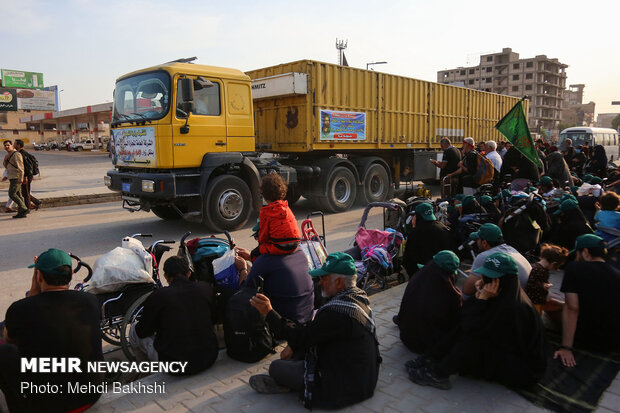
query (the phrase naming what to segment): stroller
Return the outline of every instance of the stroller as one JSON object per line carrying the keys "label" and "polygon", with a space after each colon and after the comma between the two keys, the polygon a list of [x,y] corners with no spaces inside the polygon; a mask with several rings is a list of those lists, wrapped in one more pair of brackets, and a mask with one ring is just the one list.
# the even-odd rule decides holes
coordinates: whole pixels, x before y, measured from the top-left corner
{"label": "stroller", "polygon": [[[390,281],[390,277],[395,273],[398,283],[405,282],[404,276],[401,271],[404,241],[402,233],[393,228],[386,227],[386,211],[402,211],[401,207],[394,203],[375,202],[367,205],[362,216],[355,238],[355,243],[353,248],[347,251],[355,260],[358,273],[357,286],[362,289],[368,290],[376,286],[380,289],[385,289]],[[371,208],[383,208],[383,222],[385,230],[367,229],[366,224]],[[403,214],[399,213],[395,227],[400,229]]]}

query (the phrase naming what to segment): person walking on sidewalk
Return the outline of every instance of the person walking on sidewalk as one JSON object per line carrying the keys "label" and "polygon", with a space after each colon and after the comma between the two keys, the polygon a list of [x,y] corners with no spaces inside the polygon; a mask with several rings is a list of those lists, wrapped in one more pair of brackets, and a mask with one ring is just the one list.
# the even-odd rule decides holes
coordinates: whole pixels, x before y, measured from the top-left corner
{"label": "person walking on sidewalk", "polygon": [[22,156],[24,167],[24,179],[22,185],[22,194],[25,204],[28,208],[38,210],[42,203],[42,202],[31,194],[31,186],[34,175],[39,174],[38,163],[35,157],[24,149],[24,142],[20,139],[16,139],[14,144],[15,150],[19,152]]}
{"label": "person walking on sidewalk", "polygon": [[25,204],[21,191],[21,185],[24,179],[24,169],[22,156],[14,147],[12,141],[8,140],[4,140],[3,144],[7,154],[4,159],[3,164],[7,172],[7,177],[2,179],[4,180],[8,179],[10,183],[9,190],[9,197],[17,204],[18,212],[13,218],[25,218],[29,211],[29,210]]}

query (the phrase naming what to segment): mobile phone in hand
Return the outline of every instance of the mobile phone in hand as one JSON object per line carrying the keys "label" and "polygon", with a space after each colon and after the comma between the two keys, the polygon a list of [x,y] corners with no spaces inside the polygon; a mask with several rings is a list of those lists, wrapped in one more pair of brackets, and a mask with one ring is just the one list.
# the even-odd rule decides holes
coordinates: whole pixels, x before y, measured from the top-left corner
{"label": "mobile phone in hand", "polygon": [[257,289],[257,293],[261,293],[261,295],[264,291],[264,278],[260,276],[258,276],[258,282]]}

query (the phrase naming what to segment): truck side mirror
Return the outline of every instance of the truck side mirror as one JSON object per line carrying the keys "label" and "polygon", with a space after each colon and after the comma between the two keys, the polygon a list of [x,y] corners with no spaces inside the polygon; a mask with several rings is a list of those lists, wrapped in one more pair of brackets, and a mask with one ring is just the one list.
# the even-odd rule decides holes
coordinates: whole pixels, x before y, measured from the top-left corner
{"label": "truck side mirror", "polygon": [[183,78],[179,80],[181,86],[181,90],[183,98],[183,102],[193,102],[194,98],[194,89],[193,80],[189,78]]}

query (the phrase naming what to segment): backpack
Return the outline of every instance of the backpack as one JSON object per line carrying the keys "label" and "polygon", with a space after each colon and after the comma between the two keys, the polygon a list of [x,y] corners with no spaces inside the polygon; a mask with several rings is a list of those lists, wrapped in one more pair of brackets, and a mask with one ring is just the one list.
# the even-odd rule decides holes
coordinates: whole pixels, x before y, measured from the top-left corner
{"label": "backpack", "polygon": [[25,151],[21,151],[24,167],[24,176],[34,176],[40,173],[39,169],[38,160],[31,154]]}
{"label": "backpack", "polygon": [[256,294],[257,289],[246,287],[238,291],[228,299],[224,320],[224,335],[226,346],[228,356],[236,360],[251,363],[257,362],[274,351],[275,341],[272,333],[264,318],[260,314],[249,302],[250,298]]}
{"label": "backpack", "polygon": [[473,176],[473,180],[476,185],[482,185],[488,183],[492,181],[494,176],[494,167],[491,161],[487,157],[477,153],[477,166],[476,171]]}

